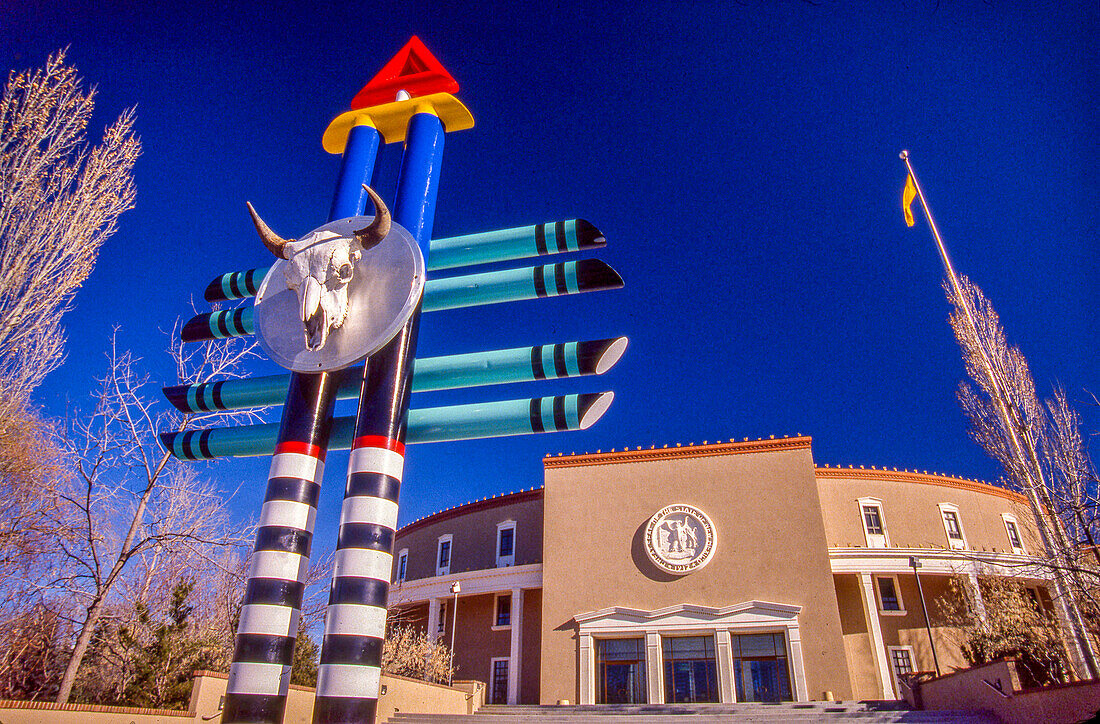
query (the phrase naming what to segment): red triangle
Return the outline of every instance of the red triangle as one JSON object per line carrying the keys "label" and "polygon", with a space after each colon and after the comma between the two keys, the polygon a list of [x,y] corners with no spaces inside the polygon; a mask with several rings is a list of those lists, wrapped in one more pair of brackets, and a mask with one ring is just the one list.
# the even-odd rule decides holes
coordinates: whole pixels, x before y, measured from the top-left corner
{"label": "red triangle", "polygon": [[450,75],[417,37],[413,35],[406,45],[356,94],[351,103],[351,110],[365,108],[395,101],[397,92],[403,89],[414,97],[437,93],[456,93],[459,88],[457,81]]}

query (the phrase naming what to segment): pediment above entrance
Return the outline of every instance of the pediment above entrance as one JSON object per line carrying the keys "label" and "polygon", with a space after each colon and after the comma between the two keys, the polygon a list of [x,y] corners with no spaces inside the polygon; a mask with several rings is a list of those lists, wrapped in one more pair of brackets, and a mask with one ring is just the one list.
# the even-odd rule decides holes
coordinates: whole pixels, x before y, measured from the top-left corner
{"label": "pediment above entrance", "polygon": [[780,622],[789,622],[796,625],[802,606],[763,601],[751,600],[720,608],[689,604],[681,604],[653,610],[647,610],[616,606],[576,615],[574,619],[585,631],[612,630],[633,627],[641,627],[650,630],[690,628],[696,626],[743,628],[755,625],[774,625]]}

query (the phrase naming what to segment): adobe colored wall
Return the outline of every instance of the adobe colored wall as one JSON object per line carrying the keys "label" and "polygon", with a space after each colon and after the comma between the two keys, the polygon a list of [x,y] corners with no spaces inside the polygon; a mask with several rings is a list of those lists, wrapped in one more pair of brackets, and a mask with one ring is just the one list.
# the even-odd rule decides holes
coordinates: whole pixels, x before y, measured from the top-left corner
{"label": "adobe colored wall", "polygon": [[[721,608],[753,599],[802,606],[799,617],[808,693],[817,699],[825,689],[846,700],[852,694],[808,437],[713,446],[545,459],[545,478],[541,702],[579,699],[576,615],[617,605],[649,610],[685,603]],[[713,559],[703,568],[681,577],[661,573],[649,562],[641,541],[651,515],[674,502],[697,506],[712,519],[718,541]]]}
{"label": "adobe colored wall", "polygon": [[[1007,659],[945,676],[921,685],[919,694],[926,710],[981,709],[992,712],[1005,724],[1033,724],[1038,721],[1047,724],[1072,724],[1090,720],[1100,709],[1100,682],[1094,681],[1019,691],[1014,662]],[[1000,685],[1004,695],[988,685]]]}
{"label": "adobe colored wall", "polygon": [[883,500],[883,514],[891,547],[949,547],[938,503],[950,503],[958,506],[960,521],[969,547],[974,550],[985,550],[1012,553],[1001,514],[1006,513],[1016,517],[1025,548],[1032,551],[1037,550],[1032,514],[1022,496],[987,484],[924,474],[841,468],[819,468],[816,472],[827,540],[830,547],[867,546],[858,500],[864,496]]}

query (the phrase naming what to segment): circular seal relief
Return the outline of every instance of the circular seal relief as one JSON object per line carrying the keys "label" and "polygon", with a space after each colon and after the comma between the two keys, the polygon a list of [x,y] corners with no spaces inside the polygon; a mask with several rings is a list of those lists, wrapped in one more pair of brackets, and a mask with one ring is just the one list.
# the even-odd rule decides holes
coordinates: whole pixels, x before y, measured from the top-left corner
{"label": "circular seal relief", "polygon": [[645,546],[650,559],[659,569],[678,575],[685,575],[705,566],[713,556],[716,544],[715,528],[708,516],[696,507],[684,504],[673,504],[662,509],[651,517],[645,531]]}

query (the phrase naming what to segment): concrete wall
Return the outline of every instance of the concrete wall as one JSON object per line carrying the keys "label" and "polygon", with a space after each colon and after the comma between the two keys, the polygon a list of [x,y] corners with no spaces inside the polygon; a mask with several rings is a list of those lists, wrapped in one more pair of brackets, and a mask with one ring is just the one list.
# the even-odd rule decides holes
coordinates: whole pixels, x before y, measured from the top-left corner
{"label": "concrete wall", "polygon": [[[0,701],[0,721],[4,724],[202,724],[217,720],[221,702],[226,690],[227,675],[209,672],[196,672],[189,710],[161,710],[127,707],[81,705],[61,705],[44,702]],[[484,684],[479,681],[456,681],[452,687],[401,677],[384,675],[381,681],[387,692],[379,700],[376,721],[381,724],[398,711],[406,712],[448,714],[471,714],[484,703]],[[291,685],[283,724],[310,724],[315,692],[313,688]]]}
{"label": "concrete wall", "polygon": [[504,496],[463,506],[459,509],[444,511],[407,525],[397,532],[394,545],[394,569],[391,580],[395,578],[399,551],[406,547],[409,551],[406,581],[436,576],[437,538],[448,533],[453,536],[450,573],[496,568],[497,524],[507,520],[516,520],[515,547],[515,566],[540,562],[543,533],[542,490],[533,490]]}
{"label": "concrete wall", "polygon": [[1091,721],[1100,709],[1100,682],[1095,681],[1025,690],[1019,690],[1014,661],[1008,660],[993,663],[949,675],[920,685],[919,694],[924,710],[983,709],[991,712],[1006,724],[1032,724],[1036,722],[1047,724],[1072,724],[1078,722]]}
{"label": "concrete wall", "polygon": [[390,719],[395,713],[472,714],[484,704],[484,683],[480,681],[456,681],[453,686],[446,686],[403,677],[384,675],[381,681],[387,692],[380,697],[376,717],[377,724],[382,724]]}
{"label": "concrete wall", "polygon": [[841,468],[819,468],[816,472],[823,519],[828,543],[832,547],[866,546],[866,541],[858,499],[865,497],[881,499],[890,546],[897,548],[950,548],[938,504],[949,503],[958,506],[961,525],[970,549],[1012,553],[1001,513],[1015,515],[1026,550],[1037,551],[1032,514],[1023,497],[1003,489],[977,482],[924,474]]}
{"label": "concrete wall", "polygon": [[[803,607],[799,617],[808,691],[815,698],[827,689],[843,699],[852,695],[808,438],[750,443],[546,459],[543,591],[541,702],[579,701],[577,625],[573,616],[614,606],[653,610],[681,603],[721,608],[753,599]],[[703,568],[681,577],[660,572],[649,560],[643,546],[644,529],[653,513],[675,502],[697,506],[712,519],[718,540],[713,559]]]}

